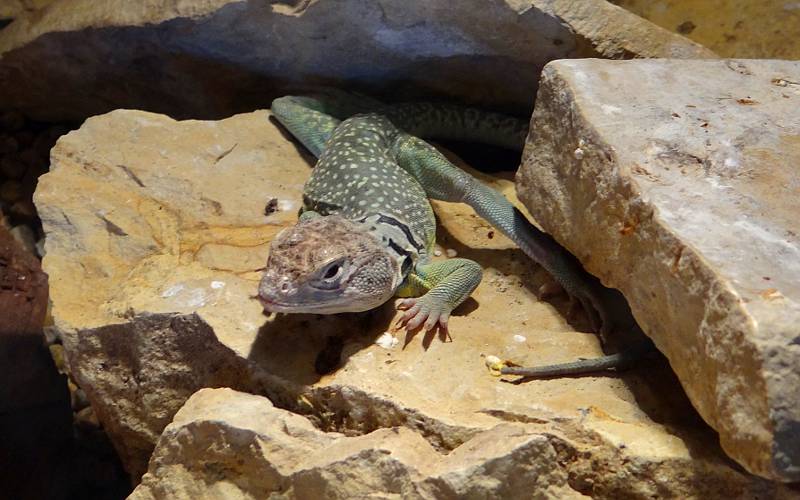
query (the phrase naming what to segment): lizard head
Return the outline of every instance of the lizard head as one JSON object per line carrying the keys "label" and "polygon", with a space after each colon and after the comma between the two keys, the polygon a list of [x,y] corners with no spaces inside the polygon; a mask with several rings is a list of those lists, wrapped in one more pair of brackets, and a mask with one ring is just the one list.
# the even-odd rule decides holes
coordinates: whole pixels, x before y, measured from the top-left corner
{"label": "lizard head", "polygon": [[259,298],[266,310],[271,312],[327,314],[364,311],[377,307],[391,298],[402,278],[400,267],[390,252],[360,226],[339,216],[333,215],[314,217],[300,222],[278,234],[272,243],[265,270],[259,285]]}

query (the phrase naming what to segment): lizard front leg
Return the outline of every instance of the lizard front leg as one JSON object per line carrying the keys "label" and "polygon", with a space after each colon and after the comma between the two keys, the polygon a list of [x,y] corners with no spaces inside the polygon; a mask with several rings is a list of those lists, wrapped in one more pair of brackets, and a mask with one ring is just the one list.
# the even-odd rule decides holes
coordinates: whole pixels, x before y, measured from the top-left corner
{"label": "lizard front leg", "polygon": [[469,205],[481,216],[517,244],[526,254],[550,273],[569,295],[580,302],[587,314],[593,329],[604,334],[612,330],[611,316],[603,296],[603,289],[594,277],[585,272],[576,258],[559,245],[553,238],[536,227],[499,192],[487,186],[466,172],[455,166],[430,144],[413,136],[403,135],[396,142],[393,147],[399,165],[417,179],[430,198],[453,202],[462,202]]}
{"label": "lizard front leg", "polygon": [[414,330],[422,325],[427,332],[437,325],[447,334],[448,322],[451,311],[469,297],[482,279],[482,269],[478,263],[464,258],[455,258],[444,261],[430,263],[418,266],[397,291],[397,295],[404,297],[398,304],[398,309],[406,311],[397,324],[396,329],[405,327],[408,332]]}

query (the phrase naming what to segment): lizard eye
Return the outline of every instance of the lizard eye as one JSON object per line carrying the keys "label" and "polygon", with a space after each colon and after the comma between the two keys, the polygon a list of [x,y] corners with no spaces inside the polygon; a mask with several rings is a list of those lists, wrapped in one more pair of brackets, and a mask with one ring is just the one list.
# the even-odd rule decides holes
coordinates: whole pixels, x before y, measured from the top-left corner
{"label": "lizard eye", "polygon": [[339,285],[339,281],[344,273],[343,261],[338,261],[330,264],[318,272],[316,279],[312,283],[313,287],[325,290],[336,289]]}
{"label": "lizard eye", "polygon": [[341,275],[342,270],[342,266],[337,263],[328,267],[323,276],[323,280],[327,281],[331,281],[337,278]]}

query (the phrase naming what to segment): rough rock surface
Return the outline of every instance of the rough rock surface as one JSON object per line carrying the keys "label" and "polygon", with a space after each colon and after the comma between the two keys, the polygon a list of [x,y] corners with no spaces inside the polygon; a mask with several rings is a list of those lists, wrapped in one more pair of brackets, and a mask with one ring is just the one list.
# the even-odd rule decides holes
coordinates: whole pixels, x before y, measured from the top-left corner
{"label": "rough rock surface", "polygon": [[[117,111],[87,120],[81,128],[62,137],[52,152],[52,171],[41,178],[35,199],[48,237],[44,267],[50,275],[54,330],[63,340],[69,366],[135,479],[143,474],[158,437],[190,395],[204,387],[227,387],[268,397],[277,407],[306,416],[319,430],[356,436],[399,426],[425,439],[436,452],[446,454],[507,421],[545,434],[557,453],[556,461],[572,491],[604,498],[713,495],[733,497],[780,492],[783,488],[745,474],[723,455],[712,432],[701,422],[663,361],[617,376],[545,380],[515,386],[488,375],[481,355],[492,354],[529,364],[561,361],[600,354],[596,337],[571,327],[562,316],[569,304],[562,298],[550,303],[538,301],[534,292],[548,277],[507,241],[461,205],[436,203],[442,250],[479,261],[486,267],[483,283],[451,320],[452,343],[421,335],[407,340],[385,334],[395,313],[391,303],[370,313],[332,316],[264,316],[254,296],[271,237],[296,219],[301,187],[310,170],[306,159],[262,111],[213,122],[183,121],[143,112]],[[513,183],[496,179],[491,182],[513,197]],[[315,364],[333,372],[318,376]]]}
{"label": "rough rock surface", "polygon": [[385,497],[410,498],[531,498],[588,498],[569,487],[566,471],[558,465],[560,439],[523,424],[500,423],[468,440],[448,453],[438,451],[418,433],[403,427],[382,428],[360,436],[348,437],[343,434],[319,431],[307,418],[274,407],[268,399],[225,389],[201,389],[188,400],[162,434],[146,475],[131,496],[131,500],[164,498],[262,498],[272,494],[287,498],[323,498],[334,499],[367,498],[379,492]]}
{"label": "rough rock surface", "polygon": [[444,97],[520,112],[530,111],[540,70],[547,61],[568,57],[713,57],[713,53],[613,5],[597,0],[470,0],[461,2],[326,0],[278,2],[223,0],[131,2],[127,0],[57,0],[43,9],[25,13],[0,32],[0,109],[12,107],[46,121],[77,120],[118,108],[146,109],[180,117],[216,118],[268,105],[271,99],[302,84],[336,85],[390,97]]}
{"label": "rough rock surface", "polygon": [[751,472],[786,481],[800,481],[800,263],[800,171],[800,63],[775,61],[583,61],[555,61],[545,70],[518,181],[519,195],[536,219],[607,285],[620,289],[629,300],[636,319],[667,357],[699,413],[719,432],[723,448]]}
{"label": "rough rock surface", "polygon": [[727,0],[723,2],[713,2],[690,0],[611,0],[617,4],[664,28],[681,34],[711,49],[722,57],[741,58],[785,59],[794,60],[800,59],[800,2],[790,0],[769,2],[754,2],[750,0]]}

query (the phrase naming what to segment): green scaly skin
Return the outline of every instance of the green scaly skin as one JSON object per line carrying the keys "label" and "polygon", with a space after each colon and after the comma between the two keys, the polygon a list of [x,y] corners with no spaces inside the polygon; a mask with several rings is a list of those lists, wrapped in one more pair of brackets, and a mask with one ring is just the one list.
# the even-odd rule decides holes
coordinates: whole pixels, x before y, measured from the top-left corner
{"label": "green scaly skin", "polygon": [[[315,97],[286,96],[273,101],[272,114],[320,160],[304,189],[303,220],[335,215],[360,224],[353,230],[368,233],[384,243],[395,265],[394,294],[405,298],[397,307],[407,310],[399,324],[411,330],[423,325],[427,331],[437,325],[446,330],[449,313],[469,296],[481,280],[481,266],[467,259],[451,259],[439,262],[429,262],[435,240],[435,219],[428,199],[467,203],[481,216],[516,243],[526,254],[552,274],[566,292],[582,304],[596,329],[606,331],[611,327],[602,302],[600,287],[583,270],[577,260],[550,237],[531,224],[504,196],[453,165],[433,147],[418,136],[481,142],[521,150],[528,124],[507,116],[451,106],[419,103],[388,106],[369,98],[328,90],[326,95]],[[530,377],[576,374],[621,367],[631,363],[632,352],[531,369],[504,368],[502,372]],[[258,291],[267,309],[290,312],[317,312],[320,308],[304,297],[320,295],[313,290],[300,297],[299,304],[281,309],[273,304],[289,302],[270,282],[276,280],[274,272],[268,280],[266,272]],[[344,262],[345,271],[326,263],[312,278],[297,279],[289,287],[294,291],[302,280],[328,283],[322,273],[349,273],[352,266]],[[358,304],[349,304],[327,312],[362,310]],[[366,295],[386,297],[385,290],[370,290]],[[388,272],[376,264],[375,275]]]}

